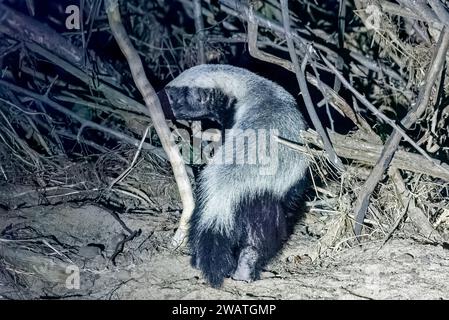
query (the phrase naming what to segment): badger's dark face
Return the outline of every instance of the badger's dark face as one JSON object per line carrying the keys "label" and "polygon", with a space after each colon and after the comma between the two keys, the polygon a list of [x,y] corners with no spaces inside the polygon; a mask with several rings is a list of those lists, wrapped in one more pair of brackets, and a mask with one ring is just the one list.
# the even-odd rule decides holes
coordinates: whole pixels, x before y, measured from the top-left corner
{"label": "badger's dark face", "polygon": [[220,90],[218,89],[212,89],[192,87],[175,87],[167,86],[164,90],[173,115],[176,120],[211,120],[223,125],[228,117],[233,111],[232,108],[236,99],[229,97]]}

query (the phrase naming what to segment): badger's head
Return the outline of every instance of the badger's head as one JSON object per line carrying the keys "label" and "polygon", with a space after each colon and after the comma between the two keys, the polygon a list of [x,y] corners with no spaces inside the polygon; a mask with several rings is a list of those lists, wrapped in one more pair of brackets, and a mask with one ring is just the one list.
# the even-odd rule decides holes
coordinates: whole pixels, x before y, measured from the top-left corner
{"label": "badger's head", "polygon": [[[175,120],[200,120],[207,119],[222,123],[223,115],[231,106],[233,100],[218,89],[207,89],[195,87],[184,87],[168,86],[163,90],[165,91],[166,99]],[[170,117],[170,114],[166,116]]]}
{"label": "badger's head", "polygon": [[206,65],[189,68],[173,80],[158,94],[164,109],[167,118],[173,118],[176,120],[211,120],[224,125],[228,116],[234,112],[233,108],[237,98],[233,91],[232,85],[234,85],[233,80],[229,78],[229,74],[216,66]]}

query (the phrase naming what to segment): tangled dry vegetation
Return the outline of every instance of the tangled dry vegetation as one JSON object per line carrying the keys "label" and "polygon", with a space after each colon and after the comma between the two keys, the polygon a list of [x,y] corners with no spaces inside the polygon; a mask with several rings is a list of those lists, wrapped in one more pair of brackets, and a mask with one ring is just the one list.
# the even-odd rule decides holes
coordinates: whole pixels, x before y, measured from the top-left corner
{"label": "tangled dry vegetation", "polygon": [[[306,79],[318,116],[308,113],[316,129],[317,121],[324,123],[325,130],[303,132],[304,145],[289,145],[310,156],[312,187],[307,196],[307,216],[320,222],[318,247],[313,258],[334,254],[361,241],[379,241],[385,244],[391,237],[410,238],[427,243],[442,244],[449,241],[449,72],[447,66],[449,38],[449,3],[443,0],[351,1],[288,1],[288,30],[285,19],[286,1],[271,0],[250,2],[233,0],[209,1],[163,0],[151,1],[132,0],[121,3],[122,18],[134,45],[144,62],[149,79],[155,88],[160,88],[183,70],[200,62],[243,64],[251,59],[262,69],[272,70],[277,65],[291,71],[291,92],[299,92],[295,76]],[[101,0],[86,0],[81,10],[84,21],[81,30],[65,30],[65,1],[50,3],[43,8],[38,1],[11,1],[0,3],[0,208],[6,210],[71,202],[103,205],[121,212],[157,215],[171,213],[176,219],[181,205],[170,167],[126,64],[112,37]],[[300,84],[303,93],[298,102],[309,107]],[[50,239],[43,247],[52,248]],[[9,232],[1,232],[3,240]],[[344,118],[344,126],[338,124]]]}

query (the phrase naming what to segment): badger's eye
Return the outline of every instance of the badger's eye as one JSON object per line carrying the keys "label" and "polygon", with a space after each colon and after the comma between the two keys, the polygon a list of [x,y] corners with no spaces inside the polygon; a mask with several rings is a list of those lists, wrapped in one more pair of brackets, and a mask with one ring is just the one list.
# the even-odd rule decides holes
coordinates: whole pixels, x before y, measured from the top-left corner
{"label": "badger's eye", "polygon": [[199,89],[198,92],[199,100],[201,104],[205,104],[209,102],[210,98],[210,97],[207,91],[202,89]]}

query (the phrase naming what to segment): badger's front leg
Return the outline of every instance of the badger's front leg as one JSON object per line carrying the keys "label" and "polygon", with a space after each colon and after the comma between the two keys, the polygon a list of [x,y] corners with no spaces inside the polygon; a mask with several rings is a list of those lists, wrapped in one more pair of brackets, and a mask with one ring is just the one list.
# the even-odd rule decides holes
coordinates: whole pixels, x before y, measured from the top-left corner
{"label": "badger's front leg", "polygon": [[232,276],[232,279],[240,281],[250,282],[256,279],[256,267],[259,257],[258,251],[255,247],[251,246],[247,246],[241,250],[239,255],[238,264],[236,269]]}

